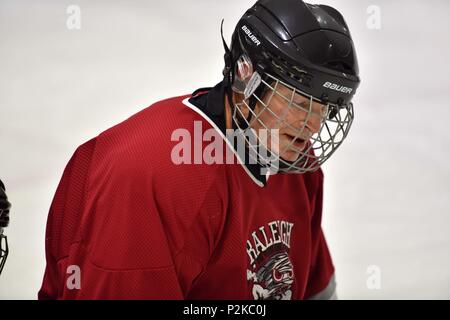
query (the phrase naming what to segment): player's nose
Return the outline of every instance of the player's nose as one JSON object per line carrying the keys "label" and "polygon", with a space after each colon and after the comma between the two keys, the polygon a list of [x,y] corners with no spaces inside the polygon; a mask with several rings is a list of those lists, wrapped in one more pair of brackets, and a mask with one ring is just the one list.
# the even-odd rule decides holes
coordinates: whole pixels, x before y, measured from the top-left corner
{"label": "player's nose", "polygon": [[327,106],[323,104],[314,101],[311,108],[310,113],[310,115],[307,122],[307,125],[313,134],[317,133],[320,131],[323,121],[325,121],[328,110]]}
{"label": "player's nose", "polygon": [[324,114],[326,114],[326,106],[317,102],[313,102],[309,108],[309,110],[300,110],[298,114],[296,115],[297,123],[301,122],[300,123],[301,126],[305,126],[311,133],[311,135],[315,134],[319,132],[324,118]]}

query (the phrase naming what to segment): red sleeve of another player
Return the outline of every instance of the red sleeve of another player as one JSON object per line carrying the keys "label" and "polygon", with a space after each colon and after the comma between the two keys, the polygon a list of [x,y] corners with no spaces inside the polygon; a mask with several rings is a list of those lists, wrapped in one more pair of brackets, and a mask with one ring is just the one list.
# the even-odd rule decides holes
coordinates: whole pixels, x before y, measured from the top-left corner
{"label": "red sleeve of another player", "polygon": [[313,215],[311,228],[312,232],[312,255],[309,278],[305,294],[305,299],[331,299],[335,297],[335,291],[334,268],[325,238],[321,226],[323,195],[323,175],[320,170],[319,178],[320,176],[317,192],[315,195],[313,205]]}

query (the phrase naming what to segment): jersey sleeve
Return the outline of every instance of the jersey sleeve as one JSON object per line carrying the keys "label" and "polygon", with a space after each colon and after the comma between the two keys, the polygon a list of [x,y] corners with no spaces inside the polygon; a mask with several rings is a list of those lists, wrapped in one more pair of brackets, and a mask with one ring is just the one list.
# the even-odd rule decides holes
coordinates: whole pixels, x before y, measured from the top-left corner
{"label": "jersey sleeve", "polygon": [[[112,150],[107,143],[90,142],[77,150],[66,168],[53,201],[48,218],[46,237],[46,254],[47,264],[42,287],[38,295],[39,299],[184,299],[197,278],[201,275],[216,244],[223,220],[223,197],[218,194],[215,175],[198,172],[203,169],[175,167],[160,163],[158,159],[142,159],[142,154],[133,154],[128,145],[126,150]],[[74,278],[73,265],[79,272],[79,282]],[[135,150],[146,150],[140,146]]]}
{"label": "jersey sleeve", "polygon": [[307,286],[305,294],[305,299],[317,299],[324,300],[336,298],[336,286],[334,274],[334,268],[324,234],[321,226],[323,202],[323,174],[320,170],[320,177],[313,203],[313,215],[311,224],[312,238],[312,256]]}
{"label": "jersey sleeve", "polygon": [[71,242],[74,241],[76,228],[76,220],[80,218],[83,207],[84,199],[84,192],[92,156],[95,146],[95,138],[77,148],[75,152],[66,166],[53,199],[49,212],[47,223],[45,240],[46,264],[42,286],[38,294],[38,299],[57,299],[61,295],[64,272],[61,262],[68,253]]}

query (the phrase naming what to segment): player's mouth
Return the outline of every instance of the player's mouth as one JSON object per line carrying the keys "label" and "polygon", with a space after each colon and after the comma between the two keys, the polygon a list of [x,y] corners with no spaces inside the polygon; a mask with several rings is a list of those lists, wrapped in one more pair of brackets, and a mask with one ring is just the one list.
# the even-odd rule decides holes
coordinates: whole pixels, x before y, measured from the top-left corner
{"label": "player's mouth", "polygon": [[302,151],[304,148],[306,144],[307,140],[289,134],[285,134],[289,141],[289,143],[292,143],[291,147],[293,147],[298,151]]}

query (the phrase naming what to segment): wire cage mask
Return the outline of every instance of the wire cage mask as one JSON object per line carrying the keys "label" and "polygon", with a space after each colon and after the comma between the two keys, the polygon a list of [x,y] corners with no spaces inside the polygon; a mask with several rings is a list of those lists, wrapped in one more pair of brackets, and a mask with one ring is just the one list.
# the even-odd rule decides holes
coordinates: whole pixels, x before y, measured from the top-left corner
{"label": "wire cage mask", "polygon": [[[348,134],[354,118],[353,103],[339,105],[322,101],[284,82],[265,72],[262,77],[255,71],[246,86],[246,90],[243,101],[235,102],[232,115],[234,124],[245,140],[249,150],[249,158],[272,172],[299,173],[314,172],[331,156],[342,143]],[[283,112],[279,113],[275,112],[275,99],[284,103]],[[306,99],[307,103],[298,104],[295,100],[299,95]],[[311,124],[313,120],[321,124],[312,131]],[[249,102],[250,97],[257,100],[253,108]],[[263,119],[272,118],[270,127]],[[292,120],[292,114],[296,114],[298,119]],[[287,89],[289,94],[281,93]],[[302,125],[294,125],[298,122]]]}

